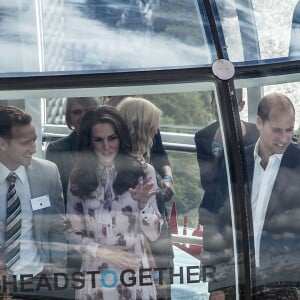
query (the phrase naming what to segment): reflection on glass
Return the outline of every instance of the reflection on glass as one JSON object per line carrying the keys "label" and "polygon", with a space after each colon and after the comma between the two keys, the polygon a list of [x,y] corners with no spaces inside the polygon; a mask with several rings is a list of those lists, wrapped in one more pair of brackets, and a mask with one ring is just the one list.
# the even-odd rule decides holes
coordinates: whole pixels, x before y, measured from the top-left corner
{"label": "reflection on glass", "polygon": [[6,4],[0,4],[3,17],[0,22],[3,45],[1,49],[1,72],[65,71],[70,70],[116,70],[132,68],[153,68],[178,67],[205,64],[209,64],[211,60],[202,23],[196,2],[191,0],[185,0],[180,2],[168,0],[164,1],[124,1],[120,0],[108,1],[79,0],[75,1],[66,0],[62,1],[21,1],[13,0]]}
{"label": "reflection on glass", "polygon": [[[169,194],[164,187],[165,181],[174,182],[173,198],[167,203],[167,208],[170,212],[172,203],[176,203],[177,209],[178,231],[179,236],[192,236],[198,223],[198,207],[201,200],[203,191],[199,183],[199,171],[194,153],[172,151],[167,153],[161,150],[163,146],[158,143],[160,139],[156,138],[150,153],[150,160],[157,172],[158,176],[161,180],[164,198],[167,199]],[[212,120],[209,96],[211,92],[191,92],[187,93],[142,95],[156,104],[163,113],[161,117],[162,125],[162,137],[167,139],[174,138],[173,143],[189,144],[193,146],[193,135],[197,129],[206,125]],[[184,295],[192,295],[198,299],[207,299],[207,285],[208,275],[199,266],[199,255],[202,247],[197,247],[197,254],[189,248],[188,244],[182,244],[180,249],[175,250],[175,269],[177,273],[183,271],[183,277],[174,277],[174,283],[171,287],[172,298],[178,299]],[[54,98],[45,100],[46,108],[47,131],[44,138],[49,139],[53,133],[59,134],[60,127],[64,126],[64,120],[70,120],[69,114],[78,110],[77,106],[72,105],[71,109],[67,109],[69,98]],[[56,148],[57,163],[62,174],[62,179],[67,178],[68,166],[72,161],[72,153],[59,151],[66,148],[66,143],[74,133],[73,131],[69,136],[57,141],[50,143],[47,149],[46,158],[51,160],[52,152]],[[107,97],[101,97],[102,103],[115,106],[122,100],[124,96]],[[166,266],[164,260],[169,255],[165,254],[165,241],[159,246],[160,251],[158,267]],[[197,272],[191,277],[187,272],[188,268],[192,268],[192,272]],[[72,265],[76,266],[80,265],[79,261],[74,260]],[[167,234],[163,234],[162,241],[166,238]],[[170,136],[164,136],[167,130]],[[73,123],[78,118],[72,117]],[[198,240],[201,241],[202,237],[197,236]],[[193,290],[197,282],[197,290]],[[181,105],[184,100],[185,106]],[[169,172],[164,175],[164,171]]]}
{"label": "reflection on glass", "polygon": [[291,33],[289,51],[289,56],[294,57],[299,56],[300,52],[299,42],[298,41],[300,30],[300,1],[298,1],[294,9],[293,14],[291,29]]}
{"label": "reflection on glass", "polygon": [[[290,35],[292,27],[292,19],[295,7],[298,0],[287,1],[283,2],[279,0],[265,1],[258,0],[246,1],[235,1],[231,0],[221,1],[216,1],[224,35],[229,59],[235,62],[244,61],[285,57],[289,56],[290,39]],[[296,13],[293,25],[293,30],[291,42],[293,55],[296,55],[299,47],[297,40],[298,24],[297,26],[298,19]]]}
{"label": "reflection on glass", "polygon": [[263,1],[253,0],[253,7],[255,16],[260,48],[261,54],[261,58],[264,59],[283,57],[288,56],[289,45],[290,41],[291,26],[293,13],[297,0],[287,1],[284,2],[275,0],[271,1]]}
{"label": "reflection on glass", "polygon": [[243,61],[244,59],[243,47],[241,39],[239,19],[238,19],[236,10],[235,5],[235,1],[228,0],[224,1],[217,1],[216,2],[223,32],[226,44],[226,50],[231,61]]}
{"label": "reflection on glass", "polygon": [[[204,190],[204,194],[199,207],[199,221],[203,226],[203,252],[201,258],[201,262],[206,265],[213,266],[214,270],[208,286],[210,292],[216,297],[216,293],[225,292],[229,300],[235,296],[235,259],[237,259],[237,263],[243,265],[243,256],[238,253],[236,258],[234,253],[233,234],[230,205],[230,197],[228,185],[230,182],[227,177],[225,162],[224,144],[221,131],[222,122],[218,112],[218,100],[212,92],[211,94],[211,103],[213,114],[215,121],[201,129],[195,135],[195,141],[197,153],[197,158],[199,166],[201,183]],[[241,121],[241,127],[245,145],[250,145],[256,142],[258,134],[255,124]],[[239,112],[242,112],[245,105],[245,96],[242,89],[237,89],[236,94]],[[240,234],[239,229],[235,229],[238,235]]]}
{"label": "reflection on glass", "polygon": [[[253,238],[251,233],[250,235],[254,260],[252,262],[255,271],[253,275],[254,294],[266,299],[274,299],[275,295],[281,298],[297,299],[299,282],[297,275],[299,271],[299,235],[300,231],[299,222],[296,221],[300,214],[299,201],[300,152],[297,142],[294,138],[295,114],[295,108],[298,102],[293,99],[293,103],[285,94],[276,92],[276,89],[291,95],[290,84],[265,87],[265,90],[272,90],[271,94],[266,94],[258,103],[258,114],[256,122],[258,133],[253,134],[252,144],[248,145],[246,137],[244,138],[247,176],[250,195],[249,200],[249,206],[252,212]],[[220,171],[220,178],[216,189],[215,205],[211,207],[200,205],[200,219],[204,224],[203,232],[204,248],[201,263],[210,263],[217,267],[213,279],[209,286],[210,291],[219,290],[231,299],[235,296],[234,277],[234,258],[230,212],[229,197],[225,166],[223,161]],[[243,253],[237,253],[237,263],[243,263]],[[249,103],[250,106],[256,103]],[[241,234],[238,229],[237,234]]]}
{"label": "reflection on glass", "polygon": [[[142,96],[159,107],[162,112],[160,129],[162,137],[165,142],[194,145],[194,134],[196,130],[209,124],[213,118],[210,105],[210,92],[190,92],[188,93],[156,94]],[[197,210],[201,196],[201,189],[198,185],[199,181],[199,169],[195,163],[196,158],[193,154],[187,155],[186,153],[172,152],[168,155],[172,165],[176,166],[173,172],[174,179],[179,187],[182,185],[175,194],[173,199],[177,204],[177,210],[181,225],[183,224],[183,216],[188,215],[188,225],[192,227],[196,226],[198,221]],[[53,98],[45,100],[46,108],[46,128],[44,134],[46,139],[49,143],[57,139],[60,135],[71,134],[59,143],[65,143],[70,140],[69,150],[71,149],[75,150],[76,144],[70,137],[75,135],[67,130],[66,119],[71,129],[75,127],[69,121],[77,118],[74,117],[70,118],[71,110],[67,108],[67,104],[70,98]],[[69,168],[65,164],[73,165],[72,155],[59,152],[58,163],[63,173],[64,182],[63,186],[67,187]],[[159,152],[162,146],[157,138],[154,143],[157,150],[153,151],[157,154],[152,162],[159,173],[161,168],[160,163],[167,161],[161,153]],[[113,97],[101,97],[100,103],[116,106],[125,96],[117,96]],[[51,151],[57,148],[62,149],[56,141],[54,144],[48,146],[47,152],[50,158]],[[88,98],[78,98],[86,107]],[[191,199],[185,203],[184,199]],[[187,178],[189,183],[184,184]],[[170,134],[165,135],[166,132]]]}
{"label": "reflection on glass", "polygon": [[282,297],[286,295],[292,300],[294,296],[298,285],[299,259],[299,235],[300,231],[299,222],[294,221],[299,217],[300,211],[299,207],[300,151],[298,145],[295,145],[293,140],[295,120],[295,112],[293,103],[288,97],[280,93],[272,93],[264,96],[259,102],[257,122],[260,138],[256,144],[246,150],[246,159],[252,210],[256,276],[256,293],[263,293],[270,296],[276,292],[274,285],[277,285],[277,295]]}
{"label": "reflection on glass", "polygon": [[[62,192],[59,173],[55,164],[35,157],[37,143],[41,142],[38,138],[39,127],[35,127],[34,120],[30,114],[15,106],[0,106],[0,139],[1,143],[0,162],[0,193],[1,203],[0,226],[1,264],[5,263],[5,268],[1,270],[1,289],[0,294],[6,293],[8,289],[10,293],[29,293],[33,291],[41,298],[52,291],[63,282],[54,280],[55,274],[66,274],[67,246],[65,235],[65,226],[64,209],[62,199]],[[40,277],[44,277],[47,282],[47,289],[42,291],[38,289]],[[24,283],[27,279],[31,286],[30,290],[24,288]],[[53,296],[57,293],[53,291]]]}

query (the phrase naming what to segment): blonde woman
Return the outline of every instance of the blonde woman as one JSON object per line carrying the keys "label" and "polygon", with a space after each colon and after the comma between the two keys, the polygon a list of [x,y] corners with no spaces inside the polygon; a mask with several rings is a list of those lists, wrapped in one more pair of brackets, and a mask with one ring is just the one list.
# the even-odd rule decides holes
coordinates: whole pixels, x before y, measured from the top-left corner
{"label": "blonde woman", "polygon": [[[153,143],[153,136],[157,133],[159,126],[161,113],[160,109],[149,101],[143,98],[133,97],[127,97],[118,104],[117,108],[129,129],[132,145],[132,155],[144,164],[144,171],[147,175],[147,178],[152,177],[152,180],[156,180],[155,170],[152,165],[149,164],[145,158],[145,152],[148,156]],[[169,268],[173,268],[173,253],[170,233],[168,224],[166,218],[161,231],[160,237],[154,242],[149,241],[154,259],[157,267]],[[166,216],[166,211],[164,198],[161,192],[158,192],[156,196],[157,205],[162,216]],[[170,299],[170,286],[164,286],[164,288],[158,287],[158,299]]]}
{"label": "blonde woman", "polygon": [[156,106],[149,101],[143,98],[133,97],[126,97],[117,107],[117,108],[127,125],[128,126],[132,142],[133,150],[132,154],[142,161],[144,161],[144,155],[146,152],[148,155],[153,143],[153,138],[157,131],[159,127],[161,112]]}

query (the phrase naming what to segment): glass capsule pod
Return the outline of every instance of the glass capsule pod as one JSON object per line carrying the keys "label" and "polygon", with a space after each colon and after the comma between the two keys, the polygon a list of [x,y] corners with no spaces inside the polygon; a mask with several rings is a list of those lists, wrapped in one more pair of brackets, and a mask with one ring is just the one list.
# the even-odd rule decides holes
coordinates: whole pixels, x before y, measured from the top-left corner
{"label": "glass capsule pod", "polygon": [[[35,136],[27,141],[32,149],[23,152],[26,141],[14,131],[25,126],[0,120],[0,169],[1,203],[0,223],[1,264],[0,291],[3,296],[13,299],[180,299],[187,297],[193,299],[270,299],[298,299],[300,292],[300,226],[298,213],[300,206],[300,158],[298,146],[300,97],[299,24],[300,5],[298,1],[259,0],[135,0],[97,0],[12,0],[0,3],[1,46],[0,51],[0,104],[5,115],[5,107],[17,107],[31,115]],[[162,143],[153,162],[151,150],[143,160],[152,162],[156,170],[155,184],[160,182],[164,209],[157,213],[165,230],[155,237],[163,242],[158,249],[151,249],[143,222],[136,227],[135,238],[139,233],[146,263],[138,267],[114,268],[105,247],[109,245],[112,254],[120,246],[115,223],[105,224],[103,215],[99,215],[95,224],[102,227],[97,238],[87,225],[92,217],[84,197],[80,200],[85,210],[81,213],[80,230],[72,226],[69,176],[76,159],[71,157],[71,167],[63,165],[69,158],[67,149],[57,153],[57,161],[46,154],[56,141],[76,133],[74,119],[67,118],[69,98],[80,99],[78,117],[89,98],[97,99],[99,105],[117,106],[126,97],[146,99],[161,110],[159,130]],[[9,172],[17,172],[16,193],[21,201],[21,233],[17,240],[19,258],[9,267],[7,252],[13,253],[7,244],[7,195],[9,187],[5,179]],[[36,169],[33,181],[29,171],[35,159],[56,161],[59,173],[52,174],[42,167]],[[127,229],[121,251],[135,253],[138,245],[127,237]],[[70,228],[80,237],[79,242],[64,238]],[[132,123],[128,130],[143,131],[142,127]],[[46,177],[54,178],[58,184],[50,187]],[[84,142],[77,137],[78,147]],[[167,161],[161,162],[163,155],[167,155]]]}

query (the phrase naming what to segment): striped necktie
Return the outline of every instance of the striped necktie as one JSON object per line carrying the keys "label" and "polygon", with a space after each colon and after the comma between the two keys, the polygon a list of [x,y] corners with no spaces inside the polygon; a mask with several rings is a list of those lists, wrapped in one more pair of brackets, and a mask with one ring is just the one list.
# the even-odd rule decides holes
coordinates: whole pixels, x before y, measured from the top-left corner
{"label": "striped necktie", "polygon": [[5,243],[4,256],[7,268],[10,269],[20,258],[20,248],[21,226],[22,222],[21,215],[21,205],[19,197],[16,193],[15,184],[17,177],[15,173],[10,173],[7,177],[7,181],[9,185],[7,196],[7,209],[6,222],[5,239]]}

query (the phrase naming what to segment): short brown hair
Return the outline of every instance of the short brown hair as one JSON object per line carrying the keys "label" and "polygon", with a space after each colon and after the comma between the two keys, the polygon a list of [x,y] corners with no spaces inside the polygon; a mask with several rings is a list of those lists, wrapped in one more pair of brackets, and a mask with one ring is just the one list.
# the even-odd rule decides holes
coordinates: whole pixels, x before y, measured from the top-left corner
{"label": "short brown hair", "polygon": [[295,109],[293,104],[291,100],[287,96],[280,93],[271,93],[266,95],[259,101],[257,114],[261,119],[264,122],[268,120],[270,112],[273,107],[277,106],[283,111],[292,108],[295,114]]}
{"label": "short brown hair", "polygon": [[0,106],[0,136],[4,138],[8,138],[11,139],[12,137],[12,132],[11,134],[12,127],[17,126],[24,126],[28,125],[32,122],[32,118],[28,113],[21,109],[15,106]]}
{"label": "short brown hair", "polygon": [[70,120],[71,118],[71,112],[73,104],[76,102],[83,106],[83,107],[87,107],[91,109],[93,109],[100,105],[98,98],[94,97],[68,97],[66,103],[66,123],[68,127],[72,130],[74,129],[72,125]]}

